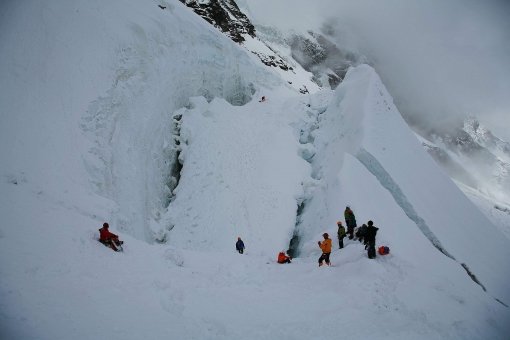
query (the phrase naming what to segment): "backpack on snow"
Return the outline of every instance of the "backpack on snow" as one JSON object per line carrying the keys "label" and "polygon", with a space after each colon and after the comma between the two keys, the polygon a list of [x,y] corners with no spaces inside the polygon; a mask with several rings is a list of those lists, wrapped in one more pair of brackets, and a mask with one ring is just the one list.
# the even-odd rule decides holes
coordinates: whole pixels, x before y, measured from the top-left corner
{"label": "backpack on snow", "polygon": [[382,246],[378,248],[378,253],[381,255],[385,255],[389,254],[390,250],[389,247],[385,246]]}

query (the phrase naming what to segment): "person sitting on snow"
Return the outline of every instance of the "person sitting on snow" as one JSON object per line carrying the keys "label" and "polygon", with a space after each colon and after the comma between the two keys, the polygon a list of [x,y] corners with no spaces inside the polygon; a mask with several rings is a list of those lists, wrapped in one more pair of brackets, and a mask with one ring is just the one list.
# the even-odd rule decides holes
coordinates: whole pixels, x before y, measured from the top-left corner
{"label": "person sitting on snow", "polygon": [[291,263],[291,257],[286,255],[284,251],[281,251],[278,255],[278,257],[277,262],[281,264],[290,263]]}
{"label": "person sitting on snow", "polygon": [[119,251],[118,247],[116,246],[121,246],[124,242],[119,240],[118,235],[114,234],[109,231],[109,224],[105,222],[102,227],[103,228],[99,229],[100,235],[99,241],[105,245],[106,246],[111,248],[115,251]]}

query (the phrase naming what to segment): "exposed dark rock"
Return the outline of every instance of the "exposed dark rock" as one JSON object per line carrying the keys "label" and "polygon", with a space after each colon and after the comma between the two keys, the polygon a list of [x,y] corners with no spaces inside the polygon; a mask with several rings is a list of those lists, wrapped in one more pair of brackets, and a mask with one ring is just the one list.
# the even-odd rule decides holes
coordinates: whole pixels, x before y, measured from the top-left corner
{"label": "exposed dark rock", "polygon": [[199,15],[211,24],[219,29],[230,37],[235,42],[240,43],[244,41],[243,35],[247,34],[255,38],[255,29],[247,17],[241,12],[234,0],[211,0],[207,2],[200,2],[196,0],[179,0],[183,3],[194,10]]}
{"label": "exposed dark rock", "polygon": [[275,55],[267,55],[263,53],[259,52],[252,51],[252,54],[253,53],[259,57],[259,58],[265,65],[274,67],[278,67],[286,71],[293,70],[293,68],[286,63],[283,59]]}
{"label": "exposed dark rock", "polygon": [[319,86],[323,86],[321,79],[323,75],[327,75],[327,80],[331,88],[335,88],[343,79],[349,67],[359,64],[364,59],[360,56],[348,51],[343,51],[321,34],[309,32],[309,36],[295,35],[290,38],[288,42],[292,52],[292,57],[306,70],[314,74],[314,80]]}

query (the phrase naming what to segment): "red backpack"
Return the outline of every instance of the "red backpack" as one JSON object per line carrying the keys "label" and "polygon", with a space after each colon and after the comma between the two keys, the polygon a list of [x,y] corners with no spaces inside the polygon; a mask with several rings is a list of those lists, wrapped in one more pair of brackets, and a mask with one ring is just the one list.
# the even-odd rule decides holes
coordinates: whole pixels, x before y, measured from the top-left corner
{"label": "red backpack", "polygon": [[381,255],[385,255],[389,254],[390,250],[389,247],[385,246],[382,246],[378,248],[378,253]]}

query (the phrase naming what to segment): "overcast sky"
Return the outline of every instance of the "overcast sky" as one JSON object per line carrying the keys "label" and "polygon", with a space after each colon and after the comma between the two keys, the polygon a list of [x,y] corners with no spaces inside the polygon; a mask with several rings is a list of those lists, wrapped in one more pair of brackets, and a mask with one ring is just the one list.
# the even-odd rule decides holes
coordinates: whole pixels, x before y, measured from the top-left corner
{"label": "overcast sky", "polygon": [[455,118],[467,115],[476,115],[498,135],[510,142],[510,1],[502,0],[426,0],[345,1],[339,0],[240,0],[240,6],[247,6],[260,24],[275,25],[285,29],[305,30],[309,28],[317,30],[327,22],[333,28],[336,42],[366,55],[381,76],[402,113],[421,117],[439,124],[447,124]]}

